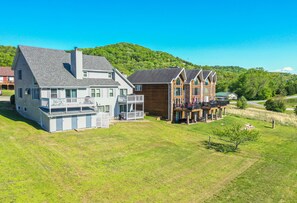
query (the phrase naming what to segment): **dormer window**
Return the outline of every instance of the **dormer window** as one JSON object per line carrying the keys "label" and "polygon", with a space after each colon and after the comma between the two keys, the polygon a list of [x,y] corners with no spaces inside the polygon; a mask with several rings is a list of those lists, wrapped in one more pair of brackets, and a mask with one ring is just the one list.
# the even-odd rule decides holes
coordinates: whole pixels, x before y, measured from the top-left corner
{"label": "dormer window", "polygon": [[87,71],[83,71],[83,77],[86,78],[88,77],[88,72]]}
{"label": "dormer window", "polygon": [[205,85],[209,85],[209,80],[207,78],[205,81]]}
{"label": "dormer window", "polygon": [[194,85],[199,85],[199,81],[197,77],[194,81]]}
{"label": "dormer window", "polygon": [[180,85],[181,83],[181,82],[180,78],[177,78],[176,83],[176,85]]}

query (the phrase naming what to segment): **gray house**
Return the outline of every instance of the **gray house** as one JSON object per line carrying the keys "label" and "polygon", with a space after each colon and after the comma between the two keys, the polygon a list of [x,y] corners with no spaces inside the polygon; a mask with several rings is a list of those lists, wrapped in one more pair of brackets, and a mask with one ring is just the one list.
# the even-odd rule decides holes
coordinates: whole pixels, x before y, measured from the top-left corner
{"label": "gray house", "polygon": [[60,131],[74,129],[100,127],[103,118],[108,119],[114,119],[118,118],[127,119],[140,119],[144,117],[143,109],[144,95],[132,95],[134,86],[129,80],[110,64],[104,57],[84,55],[77,49],[70,53],[61,50],[57,50],[23,46],[19,46],[14,61],[13,68],[15,75],[16,109],[23,116],[37,122],[41,127],[50,132]]}

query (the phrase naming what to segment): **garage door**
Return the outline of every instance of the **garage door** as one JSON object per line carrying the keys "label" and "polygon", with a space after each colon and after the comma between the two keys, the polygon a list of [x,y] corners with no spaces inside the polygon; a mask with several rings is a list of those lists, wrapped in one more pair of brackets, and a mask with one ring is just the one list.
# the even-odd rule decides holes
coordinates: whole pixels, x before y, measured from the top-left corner
{"label": "garage door", "polygon": [[92,127],[91,123],[92,125],[91,120],[91,115],[86,115],[86,128],[90,128]]}

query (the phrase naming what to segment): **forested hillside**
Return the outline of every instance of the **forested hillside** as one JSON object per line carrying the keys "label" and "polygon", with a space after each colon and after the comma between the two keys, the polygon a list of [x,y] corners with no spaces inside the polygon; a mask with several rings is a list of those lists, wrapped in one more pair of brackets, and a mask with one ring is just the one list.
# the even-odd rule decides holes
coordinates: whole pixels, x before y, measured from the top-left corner
{"label": "forested hillside", "polygon": [[[260,68],[248,70],[237,66],[203,66],[197,65],[174,56],[166,52],[156,51],[137,45],[128,43],[119,43],[116,44],[92,48],[87,48],[81,49],[84,54],[93,55],[104,56],[111,62],[113,66],[117,68],[122,72],[129,75],[138,70],[149,69],[164,68],[172,66],[178,66],[186,68],[186,69],[201,68],[205,70],[209,69],[217,72],[218,77],[217,92],[222,91],[233,91],[240,95],[238,96],[244,95],[249,99],[265,99],[278,94],[285,95],[289,94],[289,95],[297,93],[297,75],[278,73],[270,73]],[[9,46],[0,46],[0,66],[11,66],[15,53],[16,48]]]}
{"label": "forested hillside", "polygon": [[0,44],[0,66],[9,67],[12,65],[16,50],[16,48],[11,46],[1,46]]}

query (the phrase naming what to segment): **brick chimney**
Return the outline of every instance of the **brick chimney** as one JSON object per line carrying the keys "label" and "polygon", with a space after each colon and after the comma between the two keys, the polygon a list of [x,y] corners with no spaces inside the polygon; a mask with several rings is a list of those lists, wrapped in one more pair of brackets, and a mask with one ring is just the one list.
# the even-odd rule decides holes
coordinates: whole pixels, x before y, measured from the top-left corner
{"label": "brick chimney", "polygon": [[74,76],[78,79],[83,79],[83,58],[82,51],[78,50],[77,46],[76,48],[75,46],[75,50],[71,52],[71,71]]}

